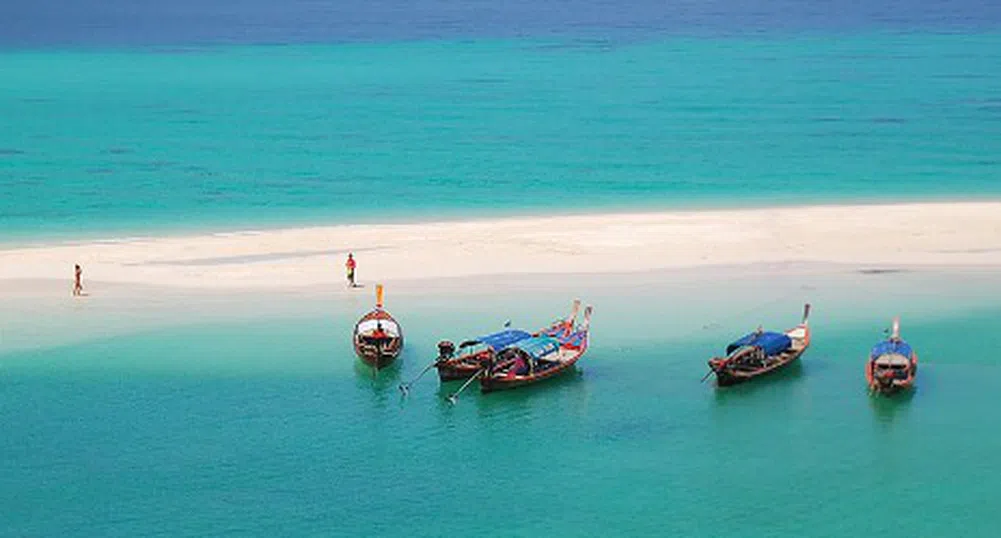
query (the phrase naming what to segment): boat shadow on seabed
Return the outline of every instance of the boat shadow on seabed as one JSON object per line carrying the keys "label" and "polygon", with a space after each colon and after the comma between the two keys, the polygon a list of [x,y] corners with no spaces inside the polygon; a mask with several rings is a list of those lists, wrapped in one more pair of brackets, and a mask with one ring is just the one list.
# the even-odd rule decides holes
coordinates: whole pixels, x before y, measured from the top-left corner
{"label": "boat shadow on seabed", "polygon": [[[585,375],[584,368],[579,365],[574,365],[573,367],[545,382],[528,385],[521,387],[517,390],[506,390],[493,392],[486,394],[482,393],[478,386],[467,389],[458,399],[474,399],[479,407],[498,405],[502,405],[513,400],[524,400],[539,393],[551,393],[558,394],[574,385],[583,383]],[[445,405],[451,407],[448,397],[458,389],[464,381],[458,380],[438,384],[437,397]]]}
{"label": "boat shadow on seabed", "polygon": [[739,384],[720,387],[715,385],[713,393],[716,402],[722,404],[731,399],[744,397],[750,394],[766,390],[771,387],[804,377],[804,367],[802,362],[797,360],[787,366],[768,375]]}
{"label": "boat shadow on seabed", "polygon": [[910,406],[918,387],[914,386],[908,390],[899,392],[892,395],[883,395],[872,392],[868,388],[864,389],[869,393],[869,404],[873,412],[873,418],[879,425],[889,426],[906,415],[908,413]]}
{"label": "boat shadow on seabed", "polygon": [[400,363],[403,361],[395,361],[391,364],[376,371],[371,365],[366,364],[355,357],[353,368],[358,386],[364,388],[370,388],[380,392],[391,389],[395,392],[401,376],[401,370]]}

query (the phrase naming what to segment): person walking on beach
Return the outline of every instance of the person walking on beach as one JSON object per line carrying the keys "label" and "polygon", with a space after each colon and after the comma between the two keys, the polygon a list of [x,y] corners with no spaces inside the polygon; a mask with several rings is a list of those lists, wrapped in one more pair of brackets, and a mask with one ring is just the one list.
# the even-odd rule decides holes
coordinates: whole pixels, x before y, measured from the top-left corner
{"label": "person walking on beach", "polygon": [[353,257],[353,253],[349,253],[345,266],[346,266],[347,271],[348,287],[356,287],[355,279],[355,275],[356,263]]}
{"label": "person walking on beach", "polygon": [[82,269],[79,264],[75,264],[74,277],[73,296],[82,296]]}

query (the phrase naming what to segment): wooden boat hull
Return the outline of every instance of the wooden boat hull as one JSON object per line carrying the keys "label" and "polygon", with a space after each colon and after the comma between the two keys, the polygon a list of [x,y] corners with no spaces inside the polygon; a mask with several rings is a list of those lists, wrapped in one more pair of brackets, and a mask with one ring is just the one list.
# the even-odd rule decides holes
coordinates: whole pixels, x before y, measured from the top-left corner
{"label": "wooden boat hull", "polygon": [[484,376],[480,379],[481,392],[486,393],[504,390],[509,390],[533,384],[556,377],[573,368],[576,363],[576,358],[573,362],[567,363],[548,369],[541,373],[531,376],[522,377],[520,376],[509,380],[501,378],[496,378]]}
{"label": "wooden boat hull", "polygon": [[791,346],[774,355],[765,356],[764,348],[756,349],[740,343],[753,335],[760,334],[760,338],[770,338],[778,334],[759,331],[746,336],[729,347],[742,346],[732,352],[728,349],[726,358],[717,357],[707,361],[712,374],[715,374],[717,387],[737,385],[782,369],[798,360],[809,347],[811,338],[811,333],[808,321],[811,306],[808,304],[804,306],[803,320],[800,324],[783,332]]}
{"label": "wooden boat hull", "polygon": [[[479,381],[481,392],[486,393],[501,390],[508,390],[530,385],[559,376],[575,366],[576,362],[583,356],[589,345],[589,332],[592,310],[591,305],[584,308],[584,320],[579,324],[574,324],[580,304],[580,300],[575,300],[572,314],[566,321],[559,323],[559,330],[551,334],[540,335],[514,334],[504,338],[483,338],[472,343],[486,343],[489,349],[481,355],[486,359],[481,368],[460,387],[457,392],[450,394],[447,399],[454,404],[463,390],[475,381]],[[440,357],[448,357],[453,348],[451,342],[443,341],[439,343]],[[470,361],[470,366],[482,363]]]}
{"label": "wooden boat hull", "polygon": [[874,392],[885,395],[891,395],[911,389],[913,386],[913,380],[909,380],[905,382],[896,382],[888,384],[883,384],[879,383],[869,386]]}
{"label": "wooden boat hull", "polygon": [[717,386],[723,387],[737,385],[758,377],[772,373],[782,369],[798,360],[805,350],[804,349],[793,354],[786,360],[777,363],[770,367],[748,372],[736,372],[728,370],[721,370],[715,372],[717,380]]}
{"label": "wooden boat hull", "polygon": [[438,367],[438,373],[440,381],[445,382],[461,380],[466,380],[472,376],[482,368],[463,364],[460,365],[443,365]]}
{"label": "wooden boat hull", "polygon": [[[468,379],[490,365],[492,361],[496,359],[497,353],[501,349],[488,349],[469,355],[462,355],[445,359],[440,359],[436,364],[440,381],[444,382]],[[558,321],[540,329],[534,333],[525,333],[531,336],[548,335],[556,337],[565,332],[572,329],[580,307],[580,301],[575,299],[570,316],[566,319]]]}
{"label": "wooden boat hull", "polygon": [[871,360],[867,365],[865,373],[868,387],[873,392],[886,395],[891,395],[902,391],[906,391],[912,389],[915,383],[917,370],[916,357],[914,357],[911,365],[907,372],[907,377],[901,379],[897,378],[884,380],[878,379],[874,375],[873,364]]}
{"label": "wooden boat hull", "polygon": [[361,350],[356,347],[356,353],[361,360],[368,365],[380,369],[384,368],[392,364],[399,355],[399,351],[392,353],[377,353]]}
{"label": "wooden boat hull", "polygon": [[482,370],[490,365],[496,358],[496,350],[485,350],[472,355],[467,355],[444,360],[439,360],[435,366],[438,372],[440,381],[445,382],[461,380],[466,380],[475,375]]}
{"label": "wooden boat hull", "polygon": [[585,332],[581,347],[572,349],[573,355],[550,367],[530,375],[503,376],[481,375],[480,380],[481,392],[486,393],[503,390],[509,390],[541,382],[558,376],[573,368],[577,362],[585,353],[589,345],[589,339]]}
{"label": "wooden boat hull", "polygon": [[873,392],[888,395],[912,388],[916,377],[918,362],[917,352],[905,341],[900,336],[900,316],[893,318],[892,330],[890,338],[874,346],[866,363],[865,375],[869,389]]}
{"label": "wooden boat hull", "polygon": [[402,337],[387,339],[380,346],[376,346],[363,343],[361,338],[356,337],[354,343],[355,354],[365,363],[376,368],[383,368],[389,365],[396,360],[402,351],[403,345],[403,341]]}
{"label": "wooden boat hull", "polygon": [[[352,340],[356,355],[366,364],[376,369],[386,368],[401,354],[404,343],[402,329],[393,317],[380,307],[365,314],[356,324]],[[382,333],[377,333],[373,328],[377,324],[381,328]]]}
{"label": "wooden boat hull", "polygon": [[493,357],[493,353],[488,351],[484,351],[474,355],[444,360],[439,361],[436,365],[440,381],[444,382],[468,379],[487,366]]}

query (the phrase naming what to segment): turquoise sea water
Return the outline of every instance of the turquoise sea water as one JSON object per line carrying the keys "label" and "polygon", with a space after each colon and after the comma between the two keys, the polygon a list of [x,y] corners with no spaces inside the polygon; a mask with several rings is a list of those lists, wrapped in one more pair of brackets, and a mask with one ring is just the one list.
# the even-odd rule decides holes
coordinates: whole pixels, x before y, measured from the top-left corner
{"label": "turquoise sea water", "polygon": [[[342,303],[314,313],[237,322],[174,326],[81,343],[0,354],[0,455],[0,534],[7,536],[236,536],[435,536],[452,535],[532,536],[651,535],[716,536],[944,536],[995,537],[1001,519],[992,502],[1001,492],[992,476],[1001,442],[993,401],[1001,371],[991,352],[1001,344],[1001,310],[955,295],[949,312],[928,307],[937,289],[916,287],[912,296],[873,283],[890,277],[857,277],[852,293],[869,294],[868,309],[829,304],[830,289],[806,290],[762,310],[767,288],[746,299],[683,303],[669,294],[597,293],[593,345],[576,372],[537,388],[485,395],[469,390],[453,408],[442,398],[458,386],[425,379],[403,400],[395,387],[426,365],[438,337],[459,338],[498,325],[506,315],[527,326],[542,324],[565,305],[562,292],[520,297],[395,297],[392,304],[410,339],[401,361],[377,379],[352,356],[346,337],[355,314]],[[814,342],[800,366],[750,384],[721,391],[700,382],[706,359],[733,337],[761,323],[779,328],[797,322],[799,298],[815,297]],[[871,398],[864,389],[863,360],[893,312],[904,315],[903,333],[922,355],[919,385],[912,397]],[[967,290],[989,296],[989,287]]]}
{"label": "turquoise sea water", "polygon": [[[994,406],[999,368],[993,352],[1001,345],[996,281],[956,275],[930,279],[911,273],[853,276],[833,287],[803,275],[779,282],[701,272],[698,278],[631,276],[576,285],[527,285],[515,277],[480,294],[390,296],[409,338],[400,362],[375,380],[352,355],[346,335],[369,299],[243,296],[143,295],[126,301],[98,296],[47,310],[44,300],[0,298],[0,536],[637,536],[996,536],[1000,432]],[[610,210],[939,199],[983,199],[1001,196],[1001,4],[973,0],[851,3],[722,1],[612,3],[594,0],[497,2],[264,0],[197,2],[15,0],[0,7],[0,242],[286,225]],[[596,304],[593,347],[574,374],[536,388],[485,396],[469,391],[454,408],[442,398],[454,389],[428,377],[402,400],[395,386],[423,368],[438,338],[458,339],[498,327],[506,317],[528,328],[548,321],[576,294]],[[814,301],[814,342],[800,366],[759,382],[721,391],[700,382],[707,357],[759,323],[779,328],[794,323],[803,300]],[[922,360],[917,389],[909,398],[873,399],[864,392],[863,359],[891,317],[898,313]]]}
{"label": "turquoise sea water", "polygon": [[620,209],[998,197],[1001,193],[1001,34],[987,30],[972,35],[863,30],[851,32],[795,32],[715,37],[646,36],[642,39],[525,38],[325,44],[39,49],[12,49],[0,54],[0,240],[136,233],[182,229],[225,229],[308,223],[404,220]]}

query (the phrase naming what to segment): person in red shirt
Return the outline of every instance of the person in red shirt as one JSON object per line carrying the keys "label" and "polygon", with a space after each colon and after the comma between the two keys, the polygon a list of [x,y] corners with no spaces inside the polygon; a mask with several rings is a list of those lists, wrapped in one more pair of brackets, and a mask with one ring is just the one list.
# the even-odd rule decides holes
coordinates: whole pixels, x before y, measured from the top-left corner
{"label": "person in red shirt", "polygon": [[353,257],[352,253],[349,253],[345,266],[346,266],[347,271],[348,287],[356,287],[355,279],[355,275],[356,263]]}

